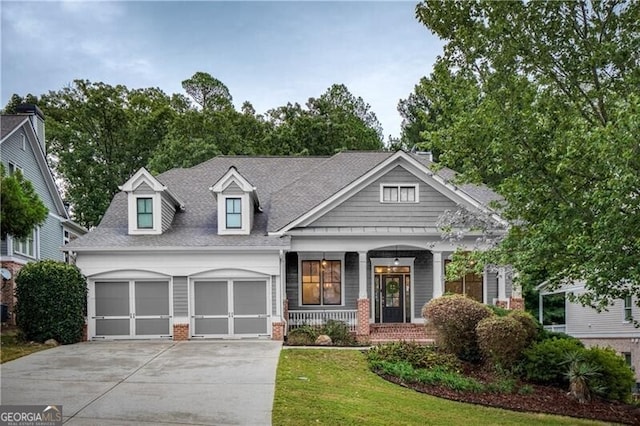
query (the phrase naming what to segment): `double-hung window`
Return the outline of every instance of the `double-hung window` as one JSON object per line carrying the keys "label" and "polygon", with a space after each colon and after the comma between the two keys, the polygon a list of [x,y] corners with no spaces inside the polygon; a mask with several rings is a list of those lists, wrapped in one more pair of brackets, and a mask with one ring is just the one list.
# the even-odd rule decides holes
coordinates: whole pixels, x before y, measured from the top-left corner
{"label": "double-hung window", "polygon": [[25,238],[21,239],[15,239],[13,243],[14,245],[13,251],[18,254],[29,257],[33,258],[37,257],[35,252],[36,248],[36,230],[34,229],[30,235]]}
{"label": "double-hung window", "polygon": [[632,309],[632,297],[627,295],[624,299],[624,320],[625,322],[629,322],[633,320]]}
{"label": "double-hung window", "polygon": [[341,305],[341,260],[304,260],[301,262],[302,272],[302,305]]}
{"label": "double-hung window", "polygon": [[415,184],[382,184],[381,189],[381,202],[386,203],[413,203],[417,202],[417,192],[418,186]]}
{"label": "double-hung window", "polygon": [[241,198],[226,198],[226,229],[238,229],[242,228],[242,208],[241,206],[242,202]]}
{"label": "double-hung window", "polygon": [[137,225],[138,229],[153,229],[153,198],[137,198]]}

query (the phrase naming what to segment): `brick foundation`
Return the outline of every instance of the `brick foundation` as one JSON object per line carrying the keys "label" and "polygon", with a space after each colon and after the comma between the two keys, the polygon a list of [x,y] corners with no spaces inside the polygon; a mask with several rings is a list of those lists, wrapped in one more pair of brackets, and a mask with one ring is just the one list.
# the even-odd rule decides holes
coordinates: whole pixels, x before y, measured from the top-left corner
{"label": "brick foundation", "polygon": [[19,271],[24,265],[15,262],[7,261],[1,262],[1,267],[10,271],[12,276],[10,280],[1,279],[1,283],[0,302],[8,306],[9,318],[6,324],[15,325],[15,309],[17,300],[15,296],[15,279]]}
{"label": "brick foundation", "polygon": [[356,338],[359,342],[364,343],[369,341],[370,330],[370,326],[369,322],[370,318],[370,303],[369,299],[357,299],[357,313]]}
{"label": "brick foundation", "polygon": [[509,309],[509,301],[507,300],[497,300],[495,304],[497,307],[505,309]]}
{"label": "brick foundation", "polygon": [[509,306],[511,310],[519,310],[523,311],[525,310],[525,306],[524,299],[522,298],[517,298],[511,297],[509,301]]}
{"label": "brick foundation", "polygon": [[430,344],[435,344],[436,336],[435,330],[422,324],[401,323],[370,324],[370,342],[373,344],[385,343],[399,341],[412,341],[417,343]]}
{"label": "brick foundation", "polygon": [[603,347],[610,347],[620,354],[625,353],[631,353],[631,365],[634,369],[636,381],[640,383],[640,338],[580,338],[581,342],[587,347],[592,347],[596,346]]}
{"label": "brick foundation", "polygon": [[273,322],[272,325],[272,335],[271,339],[277,341],[283,341],[284,339],[285,326],[285,322]]}
{"label": "brick foundation", "polygon": [[85,321],[85,324],[83,324],[83,332],[82,341],[84,342],[88,341],[88,325]]}
{"label": "brick foundation", "polygon": [[173,327],[173,340],[176,341],[182,341],[189,340],[189,324],[174,324]]}

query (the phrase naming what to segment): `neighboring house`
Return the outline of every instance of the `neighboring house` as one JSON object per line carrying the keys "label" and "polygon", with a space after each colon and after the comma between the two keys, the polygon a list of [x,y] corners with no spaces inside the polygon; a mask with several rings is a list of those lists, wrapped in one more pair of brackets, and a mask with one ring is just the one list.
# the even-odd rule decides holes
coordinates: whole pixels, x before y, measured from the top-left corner
{"label": "neighboring house", "polygon": [[22,266],[28,262],[43,259],[50,259],[62,261],[70,261],[70,253],[61,251],[61,246],[77,237],[86,233],[86,229],[71,221],[46,160],[44,115],[36,106],[24,104],[18,107],[18,115],[2,115],[0,121],[0,159],[7,173],[12,174],[20,170],[25,178],[31,182],[36,192],[49,211],[44,223],[34,229],[30,237],[20,240],[8,236],[6,240],[2,240],[0,248],[1,265],[4,270],[2,281],[2,304],[7,305],[11,314],[15,304],[15,276]]}
{"label": "neighboring house", "polygon": [[628,297],[623,300],[617,300],[605,311],[599,313],[593,308],[570,300],[566,295],[572,293],[577,296],[586,292],[583,282],[567,285],[557,289],[547,289],[545,284],[539,286],[540,294],[540,311],[539,316],[540,322],[544,324],[543,320],[544,306],[544,296],[555,294],[565,294],[565,324],[544,325],[546,329],[562,332],[579,339],[588,347],[595,346],[605,347],[609,346],[625,357],[626,362],[636,371],[636,380],[640,383],[640,331],[632,321],[640,319],[640,309],[635,302],[635,298]]}
{"label": "neighboring house", "polygon": [[431,170],[431,156],[401,152],[343,152],[330,157],[260,157],[220,156],[188,169],[174,169],[154,177],[143,168],[122,185],[98,227],[66,247],[77,253],[77,264],[89,279],[88,334],[92,339],[171,338],[176,339],[258,337],[283,338],[288,329],[304,324],[319,324],[329,319],[345,321],[361,340],[425,337],[421,309],[425,303],[447,291],[463,292],[486,303],[522,307],[522,299],[512,292],[504,274],[488,272],[479,277],[470,275],[454,283],[444,283],[444,268],[449,255],[458,247],[476,248],[479,233],[468,233],[457,245],[443,240],[436,224],[443,212],[464,207],[498,216],[487,206],[500,197],[485,187],[452,184],[454,173],[447,169]]}

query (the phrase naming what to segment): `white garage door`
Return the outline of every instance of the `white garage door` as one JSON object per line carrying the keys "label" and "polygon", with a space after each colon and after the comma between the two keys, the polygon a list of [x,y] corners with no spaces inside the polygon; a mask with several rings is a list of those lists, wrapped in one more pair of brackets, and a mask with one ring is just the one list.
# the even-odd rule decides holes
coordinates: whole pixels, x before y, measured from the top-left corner
{"label": "white garage door", "polygon": [[169,287],[169,281],[96,281],[93,285],[90,295],[91,301],[90,318],[92,322],[91,337],[98,338],[150,338],[171,337],[171,325]]}
{"label": "white garage door", "polygon": [[268,294],[267,280],[236,280],[200,280],[193,283],[192,323],[190,328],[193,337],[255,337],[269,335]]}

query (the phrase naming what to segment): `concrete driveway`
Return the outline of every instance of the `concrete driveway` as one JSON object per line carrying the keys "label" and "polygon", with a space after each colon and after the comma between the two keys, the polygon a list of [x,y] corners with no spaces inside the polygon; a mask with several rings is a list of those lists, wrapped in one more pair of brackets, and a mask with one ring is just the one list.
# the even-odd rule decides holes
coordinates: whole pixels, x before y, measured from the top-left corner
{"label": "concrete driveway", "polygon": [[277,363],[282,343],[261,340],[243,341],[128,341],[90,342],[58,347],[31,355],[0,365],[1,386],[0,401],[3,405],[16,404],[63,405],[64,423],[70,425],[123,425],[144,424],[165,425],[187,424],[206,425],[270,425]]}

